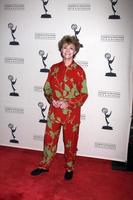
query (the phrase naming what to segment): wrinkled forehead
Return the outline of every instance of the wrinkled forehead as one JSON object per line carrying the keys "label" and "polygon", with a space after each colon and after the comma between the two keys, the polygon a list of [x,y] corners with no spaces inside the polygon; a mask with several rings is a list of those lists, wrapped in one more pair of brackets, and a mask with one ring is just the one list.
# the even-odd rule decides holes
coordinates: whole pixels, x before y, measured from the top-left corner
{"label": "wrinkled forehead", "polygon": [[66,43],[63,43],[62,47],[71,47],[75,48],[75,45],[73,43],[69,42],[64,42]]}

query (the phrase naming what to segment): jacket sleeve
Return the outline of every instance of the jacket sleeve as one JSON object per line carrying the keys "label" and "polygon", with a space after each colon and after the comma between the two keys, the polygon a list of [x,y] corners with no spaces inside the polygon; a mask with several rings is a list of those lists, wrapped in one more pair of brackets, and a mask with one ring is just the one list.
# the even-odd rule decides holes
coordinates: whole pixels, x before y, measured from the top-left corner
{"label": "jacket sleeve", "polygon": [[83,105],[86,100],[88,96],[87,82],[85,72],[83,70],[79,70],[81,71],[77,72],[77,75],[78,77],[76,85],[75,84],[73,91],[75,91],[73,96],[72,94],[72,98],[69,99],[69,106],[72,107],[78,107],[76,106],[81,107]]}
{"label": "jacket sleeve", "polygon": [[51,84],[51,69],[48,74],[48,76],[43,88],[44,95],[46,98],[49,104],[53,103],[52,102],[52,91],[53,93],[51,86],[50,82]]}

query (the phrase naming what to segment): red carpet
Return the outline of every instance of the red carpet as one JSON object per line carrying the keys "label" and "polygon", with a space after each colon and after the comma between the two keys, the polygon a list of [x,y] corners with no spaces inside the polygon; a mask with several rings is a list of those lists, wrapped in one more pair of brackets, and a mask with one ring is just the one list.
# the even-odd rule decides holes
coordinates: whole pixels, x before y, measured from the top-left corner
{"label": "red carpet", "polygon": [[36,177],[32,177],[30,174],[31,170],[36,167],[36,165],[40,160],[41,156],[41,152],[38,151],[26,150],[0,146],[0,200],[133,200],[133,172],[124,171],[116,170],[112,170],[112,166],[111,161],[89,158],[81,157],[77,157],[77,161],[75,166],[75,170],[73,180],[69,181],[64,180],[64,158],[62,154],[57,154],[50,170],[47,174],[42,174]]}

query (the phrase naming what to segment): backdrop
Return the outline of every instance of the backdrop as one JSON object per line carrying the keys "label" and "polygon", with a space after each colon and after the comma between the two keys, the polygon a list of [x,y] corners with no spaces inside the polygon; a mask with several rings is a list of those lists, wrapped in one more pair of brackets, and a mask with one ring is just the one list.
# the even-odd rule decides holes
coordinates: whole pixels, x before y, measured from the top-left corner
{"label": "backdrop", "polygon": [[[74,35],[79,39],[81,46],[80,51],[74,60],[82,66],[86,74],[89,93],[89,96],[82,108],[81,119],[80,134],[78,146],[78,155],[114,160],[123,161],[127,161],[127,154],[131,116],[132,88],[132,32],[133,28],[132,19],[132,14],[133,4],[132,0],[64,0],[4,0],[0,0],[0,117],[0,145],[31,149],[42,150],[43,146],[43,140],[49,106],[43,94],[42,89],[50,68],[52,64],[60,61],[61,59],[58,49],[58,42],[65,34]],[[61,132],[58,148],[58,152],[62,153],[64,152]]]}

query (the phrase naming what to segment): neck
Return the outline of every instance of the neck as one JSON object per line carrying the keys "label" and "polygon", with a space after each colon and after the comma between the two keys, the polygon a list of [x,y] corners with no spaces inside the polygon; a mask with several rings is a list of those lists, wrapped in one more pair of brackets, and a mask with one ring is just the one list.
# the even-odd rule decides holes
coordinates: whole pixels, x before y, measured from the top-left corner
{"label": "neck", "polygon": [[69,66],[73,61],[73,59],[65,59],[63,60],[66,66]]}

